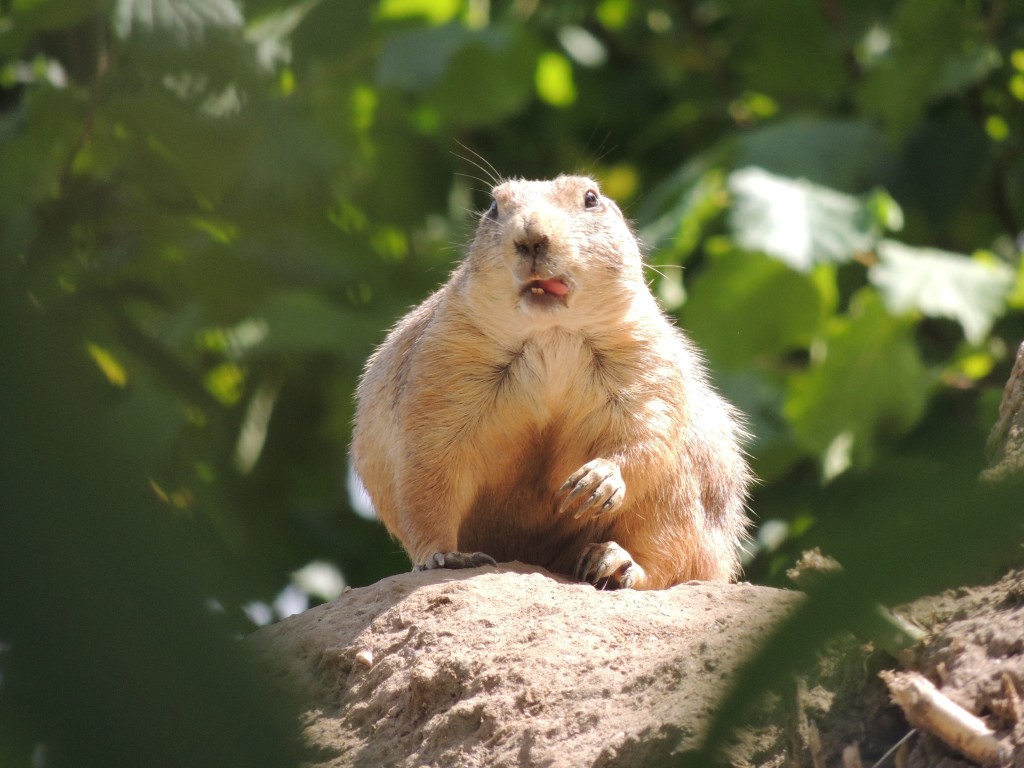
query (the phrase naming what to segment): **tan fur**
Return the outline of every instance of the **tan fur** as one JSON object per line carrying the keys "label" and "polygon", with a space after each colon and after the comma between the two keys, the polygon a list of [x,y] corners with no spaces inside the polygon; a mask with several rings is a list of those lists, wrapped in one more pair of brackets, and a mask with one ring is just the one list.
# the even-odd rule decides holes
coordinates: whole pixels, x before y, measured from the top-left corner
{"label": "tan fur", "polygon": [[[725,580],[738,575],[738,549],[747,525],[744,507],[750,476],[740,445],[743,434],[734,411],[709,385],[701,357],[690,341],[664,316],[646,285],[637,241],[613,201],[600,196],[595,180],[564,176],[551,181],[507,181],[493,189],[497,215],[483,214],[467,256],[441,288],[401,320],[369,360],[359,386],[352,454],[355,466],[383,522],[418,566],[429,562],[434,553],[483,551],[500,561],[516,559],[572,574],[586,545],[616,541],[638,567],[626,586],[661,589],[690,579]],[[616,464],[625,490],[619,505],[603,512],[586,502],[589,490],[560,513],[566,479],[594,458]],[[529,292],[531,278],[559,278],[570,289],[564,298]],[[542,244],[532,256],[522,245]],[[587,204],[587,191],[597,196],[597,205]]]}

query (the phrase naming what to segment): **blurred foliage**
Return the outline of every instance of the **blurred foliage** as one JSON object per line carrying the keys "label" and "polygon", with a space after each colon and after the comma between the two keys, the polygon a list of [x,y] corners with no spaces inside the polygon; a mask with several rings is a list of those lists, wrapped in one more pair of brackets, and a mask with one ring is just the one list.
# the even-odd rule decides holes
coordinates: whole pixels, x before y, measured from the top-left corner
{"label": "blurred foliage", "polygon": [[[2,407],[34,405],[42,420],[4,418],[12,484],[23,486],[5,524],[56,555],[10,559],[27,604],[50,596],[62,561],[111,552],[110,530],[138,531],[138,539],[119,539],[124,566],[102,589],[114,596],[160,574],[154,602],[174,593],[175,580],[222,606],[224,633],[251,626],[241,606],[272,602],[298,569],[314,560],[336,563],[350,584],[364,584],[408,567],[396,544],[351,507],[345,464],[354,385],[365,358],[393,321],[444,279],[466,242],[495,175],[539,177],[580,170],[595,175],[632,218],[648,249],[653,290],[707,352],[718,386],[750,416],[753,463],[762,480],[751,505],[765,534],[754,537],[747,577],[774,584],[801,549],[848,533],[843,545],[861,557],[893,555],[867,527],[872,502],[843,488],[899,466],[933,472],[945,462],[974,469],[1016,346],[1024,336],[1024,153],[1024,10],[1007,0],[824,2],[602,0],[593,4],[523,0],[249,0],[8,0],[0,5],[0,259],[5,317],[4,378],[21,388]],[[0,675],[19,658],[16,626],[0,617]],[[132,626],[114,597],[85,603],[121,632]],[[911,528],[928,529],[933,509],[908,502],[890,511]],[[158,574],[168,542],[153,532],[171,526],[182,566]],[[904,574],[904,593],[935,585],[934,574]],[[937,435],[960,451],[935,455]],[[47,521],[75,536],[46,537]],[[1005,542],[1005,519],[985,530]],[[52,495],[31,493],[32,482],[51,486]],[[46,354],[71,358],[48,368]]]}

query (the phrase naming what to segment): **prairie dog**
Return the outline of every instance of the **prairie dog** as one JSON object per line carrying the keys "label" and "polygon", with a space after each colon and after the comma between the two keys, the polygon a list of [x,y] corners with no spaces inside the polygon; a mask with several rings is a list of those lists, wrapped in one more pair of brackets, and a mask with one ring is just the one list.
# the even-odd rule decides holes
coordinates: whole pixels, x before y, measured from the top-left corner
{"label": "prairie dog", "polygon": [[404,547],[416,569],[471,566],[516,559],[604,587],[658,589],[689,580],[729,580],[739,573],[738,549],[747,528],[745,503],[751,476],[740,444],[745,437],[737,412],[709,385],[702,357],[689,339],[663,314],[645,282],[639,243],[614,202],[602,195],[594,179],[564,175],[550,181],[507,180],[493,188],[491,207],[481,216],[469,251],[444,285],[400,321],[368,361],[358,387],[352,454],[354,465],[383,523]]}

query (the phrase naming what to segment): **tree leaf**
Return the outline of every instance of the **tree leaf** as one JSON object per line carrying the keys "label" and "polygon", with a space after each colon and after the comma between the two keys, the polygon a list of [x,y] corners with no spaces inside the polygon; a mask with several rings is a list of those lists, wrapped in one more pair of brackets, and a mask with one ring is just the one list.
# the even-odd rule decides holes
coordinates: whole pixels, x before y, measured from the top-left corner
{"label": "tree leaf", "polygon": [[403,19],[421,17],[433,24],[442,24],[450,21],[459,13],[462,4],[457,0],[381,0],[378,6],[377,13],[381,19]]}
{"label": "tree leaf", "polygon": [[237,29],[242,27],[244,22],[243,14],[235,0],[117,0],[112,13],[113,30],[124,40],[139,32],[160,33],[170,34],[179,44],[184,46],[203,42],[208,29]]}
{"label": "tree leaf", "polygon": [[735,200],[729,220],[736,240],[746,250],[762,251],[778,258],[798,270],[807,271],[816,263],[845,262],[858,252],[870,252],[881,233],[881,226],[873,215],[873,209],[862,199],[802,180],[780,177],[758,168],[750,167],[735,171],[729,176],[728,187]]}
{"label": "tree leaf", "polygon": [[568,58],[560,53],[549,51],[542,53],[537,64],[536,77],[536,88],[538,96],[545,102],[556,107],[569,107],[576,101],[577,94],[573,76],[572,64]]}
{"label": "tree leaf", "polygon": [[34,205],[49,198],[57,188],[62,174],[67,167],[83,127],[79,106],[70,91],[45,88],[30,91],[22,105],[0,119],[0,194],[0,213],[11,211],[26,203]]}
{"label": "tree leaf", "polygon": [[641,232],[642,239],[654,249],[649,261],[654,264],[682,264],[691,256],[698,246],[708,224],[722,213],[728,205],[724,171],[717,166],[707,167],[705,162],[699,160],[688,164],[665,185],[650,196],[657,202],[665,201],[666,209],[655,214],[652,210],[651,221]]}
{"label": "tree leaf", "polygon": [[683,323],[716,365],[728,368],[748,365],[753,360],[779,354],[795,346],[808,343],[822,322],[822,299],[810,275],[796,271],[778,260],[756,253],[733,252],[717,257],[693,284],[690,297],[683,309]]}
{"label": "tree leaf", "polygon": [[878,438],[897,436],[906,432],[922,418],[927,399],[929,379],[914,342],[911,322],[888,315],[880,297],[871,288],[864,288],[852,298],[849,316],[835,318],[825,331],[820,352],[816,354],[810,370],[792,377],[790,396],[783,409],[799,441],[821,460],[824,477],[829,480],[852,465],[866,465],[873,459]]}
{"label": "tree leaf", "polygon": [[253,349],[254,355],[277,354],[293,355],[320,352],[351,354],[354,361],[368,351],[369,341],[379,330],[377,322],[371,317],[347,307],[332,304],[312,293],[294,291],[278,293],[256,310],[255,315],[266,327],[266,336]]}
{"label": "tree leaf", "polygon": [[433,98],[440,114],[451,124],[471,125],[499,119],[521,108],[532,95],[539,49],[532,37],[520,31],[494,27],[475,30],[452,24],[441,27],[418,29],[396,35],[388,41],[379,59],[377,78],[381,85],[394,87]]}
{"label": "tree leaf", "polygon": [[738,141],[736,167],[755,166],[784,177],[800,178],[838,190],[849,192],[863,188],[865,180],[877,177],[885,160],[889,157],[884,135],[877,126],[867,121],[798,118],[794,120],[775,122],[741,135]]}
{"label": "tree leaf", "polygon": [[963,71],[964,56],[978,44],[970,39],[972,34],[980,37],[980,26],[976,32],[968,16],[958,4],[923,0],[907,0],[897,6],[890,27],[885,34],[892,39],[884,53],[865,63],[866,72],[860,90],[860,100],[863,111],[881,117],[892,135],[899,137],[907,133],[928,103],[952,88],[962,88],[978,76],[975,71],[985,67],[984,53],[971,66],[971,71]]}
{"label": "tree leaf", "polygon": [[53,30],[74,26],[81,23],[106,5],[106,0],[17,0],[12,4],[6,4],[6,9],[0,11],[0,54],[13,59],[21,55],[26,45],[38,31]]}
{"label": "tree leaf", "polygon": [[256,57],[261,67],[267,71],[272,71],[280,64],[288,64],[291,60],[292,54],[291,35],[321,0],[304,0],[304,1],[269,13],[249,24],[245,32],[245,39],[256,47]]}
{"label": "tree leaf", "polygon": [[449,123],[460,125],[479,125],[511,115],[523,107],[533,95],[539,49],[534,38],[525,32],[488,28],[475,33],[471,39],[454,54],[450,66],[435,95],[437,106]]}
{"label": "tree leaf", "polygon": [[980,344],[989,332],[996,318],[1002,314],[1014,285],[1014,271],[1008,266],[993,260],[982,261],[963,255],[930,248],[911,247],[897,241],[883,240],[877,250],[880,261],[869,270],[869,278],[878,288],[889,310],[897,315],[916,310],[928,316],[950,318],[959,322],[967,339],[973,344]]}
{"label": "tree leaf", "polygon": [[458,24],[448,24],[443,26],[410,30],[390,36],[386,42],[377,62],[377,81],[380,85],[394,87],[413,92],[427,92],[436,86],[447,70],[451,59],[474,33]]}
{"label": "tree leaf", "polygon": [[735,49],[736,65],[748,88],[774,96],[779,95],[797,98],[819,98],[836,93],[846,78],[841,55],[831,39],[832,33],[825,14],[816,6],[797,0],[777,0],[771,3],[749,0],[736,6],[741,9],[731,25],[740,32],[741,39]]}

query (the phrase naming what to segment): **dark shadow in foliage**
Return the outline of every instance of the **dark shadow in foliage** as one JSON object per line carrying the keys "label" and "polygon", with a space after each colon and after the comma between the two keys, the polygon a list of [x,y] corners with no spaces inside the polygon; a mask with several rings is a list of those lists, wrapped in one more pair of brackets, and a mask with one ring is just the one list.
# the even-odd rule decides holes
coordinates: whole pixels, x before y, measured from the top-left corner
{"label": "dark shadow in foliage", "polygon": [[0,280],[0,356],[4,370],[0,383],[4,523],[0,544],[0,758],[3,765],[90,766],[285,766],[297,764],[298,736],[295,712],[281,695],[253,674],[239,645],[205,604],[198,576],[217,570],[202,558],[146,486],[140,447],[145,445],[145,422],[118,421],[112,390],[92,369],[83,347],[68,343],[73,317],[39,317],[7,269]]}

